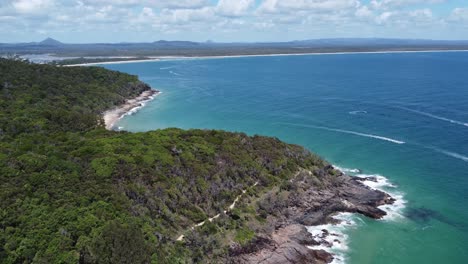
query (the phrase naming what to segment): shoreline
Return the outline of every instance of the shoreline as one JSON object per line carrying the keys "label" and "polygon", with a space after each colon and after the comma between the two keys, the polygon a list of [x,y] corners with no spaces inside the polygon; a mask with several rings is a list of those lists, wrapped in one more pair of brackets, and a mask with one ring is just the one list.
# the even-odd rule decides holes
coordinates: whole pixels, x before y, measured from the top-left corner
{"label": "shoreline", "polygon": [[468,52],[468,50],[434,50],[394,50],[370,51],[328,52],[297,53],[288,53],[266,54],[238,55],[225,55],[203,56],[169,56],[149,57],[152,59],[132,60],[110,61],[94,62],[78,64],[62,65],[62,67],[71,67],[88,66],[105,65],[135,63],[143,62],[166,61],[176,60],[217,59],[238,58],[261,57],[273,57],[296,56],[326,55],[339,55],[362,54],[393,54],[416,53],[432,53],[455,52]]}
{"label": "shoreline", "polygon": [[106,130],[113,130],[115,126],[118,121],[125,116],[133,113],[145,106],[146,103],[153,100],[157,96],[162,93],[158,90],[152,90],[147,90],[142,92],[141,94],[134,98],[130,99],[126,99],[125,103],[114,108],[110,110],[104,111],[102,115],[104,122]]}
{"label": "shoreline", "polygon": [[[310,188],[308,185],[302,186],[309,191],[302,199],[303,204],[299,205],[289,201],[286,208],[294,211],[287,211],[295,216],[284,219],[275,219],[270,226],[279,227],[270,234],[264,233],[259,237],[269,240],[267,244],[254,242],[256,250],[252,252],[237,245],[232,249],[237,253],[236,259],[251,263],[257,263],[264,254],[271,254],[277,260],[284,261],[283,257],[298,254],[293,258],[298,260],[303,257],[311,261],[322,264],[329,263],[340,264],[346,262],[349,241],[345,230],[356,225],[354,218],[359,214],[370,218],[390,220],[399,216],[404,203],[403,197],[394,192],[390,192],[383,187],[396,187],[385,178],[377,174],[364,174],[361,169],[350,169],[332,165],[319,173],[327,175],[329,170],[338,170],[341,174],[340,186],[331,185],[322,190]],[[144,91],[136,97],[126,100],[125,103],[103,113],[106,130],[114,130],[116,124],[122,117],[134,113],[162,92],[153,89]],[[243,190],[242,194],[237,197],[228,209],[224,211],[190,227],[188,231],[192,230],[229,213],[247,190]],[[300,186],[306,181],[297,174],[290,180]],[[176,236],[175,241],[184,241],[186,231]],[[304,177],[313,175],[312,171],[307,171]],[[257,186],[257,182],[251,187]]]}
{"label": "shoreline", "polygon": [[[308,248],[314,250],[322,250],[330,254],[333,258],[331,264],[346,264],[349,250],[348,246],[350,238],[347,233],[348,229],[354,229],[359,228],[360,224],[356,217],[361,213],[341,211],[332,216],[333,221],[327,221],[314,225],[306,226],[307,230],[313,237],[317,244],[309,245]],[[390,196],[394,202],[390,203],[385,203],[375,206],[386,213],[380,218],[374,220],[381,221],[394,222],[404,220],[403,211],[406,206],[406,201],[402,192],[398,190],[396,186],[387,178],[379,174],[366,174],[360,169],[351,169],[332,165],[334,169],[358,181],[371,190],[384,193]],[[347,206],[350,203],[345,202]]]}
{"label": "shoreline", "polygon": [[[230,250],[230,256],[239,263],[312,263],[323,264],[327,263],[340,264],[346,262],[348,245],[348,238],[344,230],[355,225],[353,219],[359,215],[378,220],[392,218],[392,213],[388,211],[388,207],[399,203],[392,195],[377,187],[383,184],[378,177],[360,177],[349,175],[331,165],[327,165],[314,171],[306,170],[301,171],[290,179],[288,190],[276,195],[280,198],[286,192],[287,194],[281,203],[273,202],[271,206],[264,209],[269,214],[266,220],[269,228],[256,230],[258,238],[246,245],[234,245]],[[266,199],[276,191],[271,190],[264,194],[258,199]],[[317,186],[315,182],[316,177],[321,177],[321,185]],[[295,193],[291,190],[301,190]],[[269,256],[266,262],[265,256]]]}
{"label": "shoreline", "polygon": [[[304,179],[314,174],[310,171],[300,172],[291,178],[291,183],[297,184],[306,191],[299,204],[286,200],[285,208],[275,208],[280,210],[285,209],[291,209],[289,218],[272,218],[271,226],[279,227],[271,233],[260,233],[260,237],[269,242],[265,244],[259,240],[250,245],[256,249],[252,251],[237,245],[233,247],[235,259],[244,261],[246,263],[256,263],[265,255],[270,255],[279,261],[286,261],[289,256],[297,260],[303,258],[322,264],[328,263],[337,264],[346,263],[349,239],[346,230],[357,226],[355,219],[359,214],[370,218],[390,221],[400,218],[405,202],[402,195],[389,191],[385,187],[396,188],[384,177],[377,174],[364,174],[361,169],[352,169],[344,168],[334,165],[330,165],[318,173],[324,175],[330,175],[329,170],[336,170],[340,172],[339,185],[329,185],[330,180],[325,181],[328,186],[323,189],[317,189],[306,184],[309,181]],[[114,130],[116,124],[122,117],[134,113],[162,92],[153,89],[144,91],[139,95],[131,99],[127,99],[125,103],[103,113],[105,124],[107,130]],[[192,230],[229,213],[246,191],[245,189],[226,210],[190,227],[188,231]],[[175,241],[183,241],[185,237],[185,231],[176,236]],[[257,182],[251,187],[257,186]]]}
{"label": "shoreline", "polygon": [[158,58],[147,59],[135,60],[128,60],[112,61],[94,62],[78,64],[62,65],[60,66],[65,67],[70,67],[89,66],[99,65],[116,64],[120,64],[133,63],[144,62],[161,61],[162,59],[158,57]]}

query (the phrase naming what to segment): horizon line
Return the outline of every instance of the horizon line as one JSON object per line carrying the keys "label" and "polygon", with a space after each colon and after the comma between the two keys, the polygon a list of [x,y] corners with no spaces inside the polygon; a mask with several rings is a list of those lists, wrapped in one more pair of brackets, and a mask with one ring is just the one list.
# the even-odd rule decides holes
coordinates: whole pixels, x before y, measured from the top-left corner
{"label": "horizon line", "polygon": [[55,41],[61,44],[70,45],[102,44],[150,44],[160,42],[187,42],[203,44],[253,44],[276,43],[288,43],[308,41],[335,40],[372,40],[405,41],[438,42],[468,42],[468,39],[444,39],[422,38],[402,38],[380,37],[344,37],[322,38],[298,39],[294,40],[276,41],[220,41],[220,42],[213,40],[198,41],[190,40],[174,39],[172,40],[164,39],[144,41],[138,41],[102,42],[63,42],[55,38],[51,37],[47,37],[39,41],[19,42],[5,42],[1,41],[0,44],[9,44],[13,45],[18,44],[39,44],[45,41],[50,40]]}

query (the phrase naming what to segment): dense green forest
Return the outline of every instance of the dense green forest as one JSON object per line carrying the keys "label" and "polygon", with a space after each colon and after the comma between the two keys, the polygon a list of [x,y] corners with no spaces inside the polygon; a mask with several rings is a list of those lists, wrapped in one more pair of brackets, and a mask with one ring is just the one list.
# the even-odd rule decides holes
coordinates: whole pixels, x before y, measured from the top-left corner
{"label": "dense green forest", "polygon": [[[182,130],[174,128],[143,133],[105,131],[101,116],[102,112],[150,88],[133,76],[96,67],[60,67],[0,59],[0,263],[223,263],[229,256],[232,244],[243,246],[256,239],[256,232],[264,227],[266,216],[274,210],[258,198],[275,188],[287,188],[288,179],[302,168],[313,170],[327,165],[323,160],[299,146],[287,144],[273,138],[210,130]],[[222,214],[243,190],[247,190],[236,208]],[[220,218],[192,230],[191,226],[219,213]],[[182,241],[175,241],[182,234],[186,236]]]}

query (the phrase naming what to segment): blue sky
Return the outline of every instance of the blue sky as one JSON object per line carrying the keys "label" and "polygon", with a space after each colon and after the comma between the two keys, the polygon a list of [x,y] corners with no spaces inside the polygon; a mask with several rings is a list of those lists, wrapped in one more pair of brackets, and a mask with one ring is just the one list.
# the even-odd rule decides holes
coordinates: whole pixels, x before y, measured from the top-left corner
{"label": "blue sky", "polygon": [[211,40],[221,42],[244,41],[284,41],[304,39],[347,37],[421,38],[430,39],[468,39],[468,0],[0,0],[0,42],[22,42],[37,41],[49,36],[68,43],[103,42],[148,42],[161,39],[202,41]]}

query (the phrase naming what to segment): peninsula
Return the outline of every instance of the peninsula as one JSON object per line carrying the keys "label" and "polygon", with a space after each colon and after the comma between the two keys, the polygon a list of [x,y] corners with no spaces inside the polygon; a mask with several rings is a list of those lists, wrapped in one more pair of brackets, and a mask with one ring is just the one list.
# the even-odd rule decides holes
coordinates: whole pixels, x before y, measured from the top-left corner
{"label": "peninsula", "polygon": [[333,217],[340,212],[358,213],[378,220],[387,214],[378,207],[396,201],[386,193],[372,189],[363,183],[376,179],[362,179],[343,174],[321,158],[300,146],[285,143],[274,138],[215,130],[182,130],[174,128],[141,133],[110,130],[116,118],[158,94],[135,76],[95,67],[60,67],[0,59],[0,205],[1,211],[0,240],[4,246],[0,251],[0,263],[287,263],[330,263],[335,257],[325,249],[331,246],[328,237],[333,237],[333,243],[340,243],[340,238],[325,230],[318,236],[307,232],[307,226],[339,222]]}

